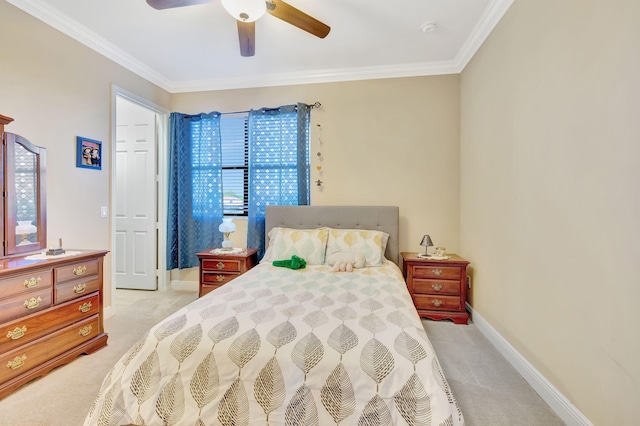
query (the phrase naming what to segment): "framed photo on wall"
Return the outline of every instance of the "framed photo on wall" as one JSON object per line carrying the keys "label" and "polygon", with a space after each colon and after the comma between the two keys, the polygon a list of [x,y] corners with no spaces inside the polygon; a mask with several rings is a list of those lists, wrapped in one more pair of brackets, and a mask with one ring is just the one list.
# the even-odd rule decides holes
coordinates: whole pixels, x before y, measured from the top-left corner
{"label": "framed photo on wall", "polygon": [[76,166],[77,167],[87,168],[97,170],[101,170],[102,166],[102,142],[79,136],[77,137]]}

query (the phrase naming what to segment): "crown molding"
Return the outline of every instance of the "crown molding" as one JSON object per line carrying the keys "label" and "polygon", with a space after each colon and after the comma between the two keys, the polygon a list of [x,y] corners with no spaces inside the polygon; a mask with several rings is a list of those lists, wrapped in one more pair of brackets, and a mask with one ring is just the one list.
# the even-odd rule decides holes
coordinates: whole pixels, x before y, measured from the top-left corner
{"label": "crown molding", "polygon": [[461,73],[472,58],[479,49],[513,3],[515,0],[492,0],[484,12],[482,16],[457,54],[455,60],[457,72]]}
{"label": "crown molding", "polygon": [[383,66],[318,70],[293,73],[283,73],[266,75],[243,77],[220,78],[208,80],[176,82],[172,82],[170,91],[174,93],[247,88],[280,86],[337,82],[406,77],[452,74],[458,73],[454,62],[402,64]]}
{"label": "crown molding", "polygon": [[474,29],[452,61],[400,64],[380,66],[321,70],[243,77],[236,77],[191,81],[172,81],[120,49],[78,22],[71,19],[42,0],[5,0],[9,3],[38,19],[168,92],[175,93],[292,85],[394,78],[454,74],[458,74],[463,70],[515,0],[492,0]]}

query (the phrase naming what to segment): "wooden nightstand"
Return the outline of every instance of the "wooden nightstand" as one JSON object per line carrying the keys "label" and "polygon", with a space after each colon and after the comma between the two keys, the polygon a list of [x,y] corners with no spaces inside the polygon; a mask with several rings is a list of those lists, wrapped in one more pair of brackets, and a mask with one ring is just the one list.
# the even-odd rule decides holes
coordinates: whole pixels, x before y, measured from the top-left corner
{"label": "wooden nightstand", "polygon": [[244,273],[255,266],[258,262],[257,255],[257,249],[250,248],[241,253],[233,254],[215,254],[210,251],[213,249],[197,253],[197,255],[200,260],[200,267],[199,298]]}
{"label": "wooden nightstand", "polygon": [[454,254],[446,254],[452,258],[448,260],[437,260],[426,258],[419,258],[416,253],[403,252],[403,274],[415,306],[420,316],[434,320],[451,319],[457,324],[467,324],[469,316],[465,308],[467,291],[466,276],[466,269],[469,262]]}

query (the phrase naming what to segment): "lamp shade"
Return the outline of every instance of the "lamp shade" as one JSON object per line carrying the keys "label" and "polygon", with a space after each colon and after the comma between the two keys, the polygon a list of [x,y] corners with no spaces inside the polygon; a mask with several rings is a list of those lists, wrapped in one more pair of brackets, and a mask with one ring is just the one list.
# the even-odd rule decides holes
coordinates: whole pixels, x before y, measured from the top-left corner
{"label": "lamp shade", "polygon": [[37,232],[37,228],[36,226],[32,224],[30,220],[26,221],[18,221],[18,224],[15,229],[15,233],[19,235],[30,234]]}
{"label": "lamp shade", "polygon": [[429,235],[424,235],[421,241],[420,245],[422,246],[429,247],[434,245]]}
{"label": "lamp shade", "polygon": [[235,232],[236,228],[236,226],[233,222],[233,218],[223,218],[223,222],[219,225],[219,231],[222,233],[228,233]]}
{"label": "lamp shade", "polygon": [[221,0],[222,5],[229,14],[233,16],[236,20],[244,22],[253,22],[260,18],[266,11],[266,4],[265,0]]}

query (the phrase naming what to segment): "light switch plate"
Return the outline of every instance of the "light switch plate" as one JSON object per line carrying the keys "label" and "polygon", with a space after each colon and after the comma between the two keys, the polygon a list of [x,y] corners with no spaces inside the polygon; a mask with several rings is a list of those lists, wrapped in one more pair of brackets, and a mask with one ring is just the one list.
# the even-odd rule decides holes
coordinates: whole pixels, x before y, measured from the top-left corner
{"label": "light switch plate", "polygon": [[108,214],[108,211],[107,206],[102,206],[100,212],[102,218],[106,218]]}

